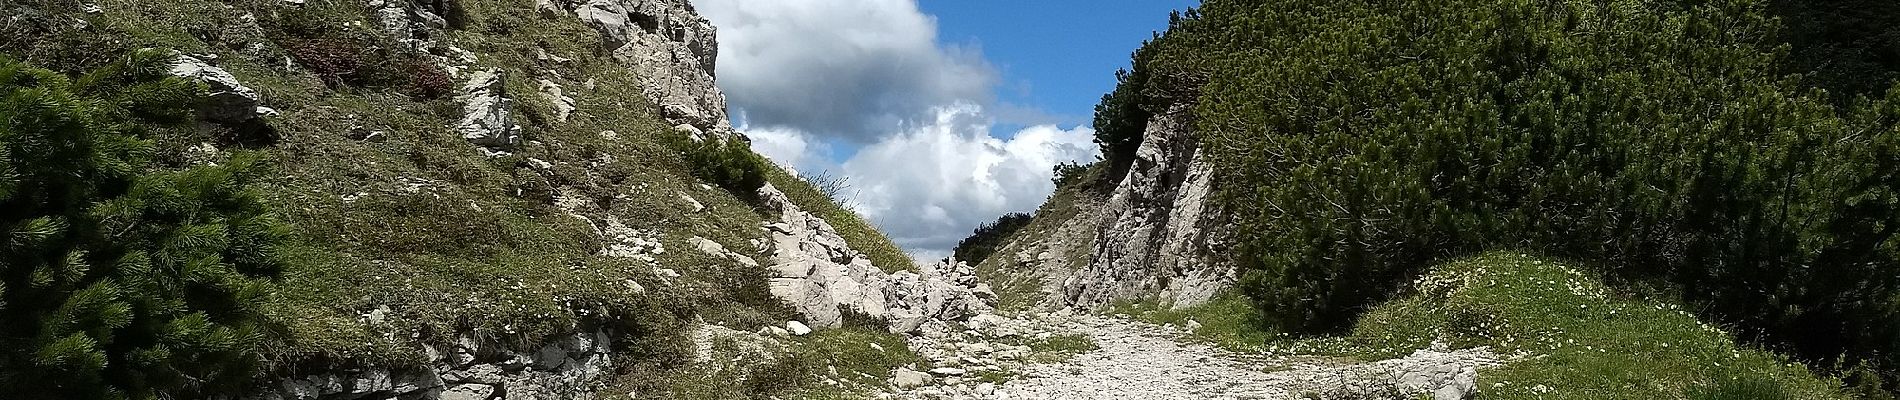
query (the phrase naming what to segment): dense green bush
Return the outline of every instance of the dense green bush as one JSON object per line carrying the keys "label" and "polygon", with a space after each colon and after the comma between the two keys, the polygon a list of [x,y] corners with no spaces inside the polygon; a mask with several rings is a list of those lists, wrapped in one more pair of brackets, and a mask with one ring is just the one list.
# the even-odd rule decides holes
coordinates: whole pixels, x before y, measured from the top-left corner
{"label": "dense green bush", "polygon": [[146,126],[187,122],[202,87],[165,75],[172,57],[160,51],[138,52],[124,63],[96,71],[75,81],[48,71],[0,59],[0,172],[0,281],[0,347],[0,384],[12,397],[57,399],[198,398],[242,385],[254,372],[261,319],[255,311],[280,265],[275,249],[286,233],[245,185],[252,167],[242,157],[222,165],[173,171],[154,169],[149,143],[139,137]]}
{"label": "dense green bush", "polygon": [[[1197,84],[1182,84],[1189,80],[1180,75],[1198,75],[1193,71],[1159,68],[1152,65],[1163,42],[1180,35],[1165,35],[1157,32],[1153,39],[1146,41],[1133,53],[1130,68],[1115,71],[1117,85],[1112,92],[1105,94],[1094,110],[1095,143],[1100,146],[1101,156],[1108,166],[1106,179],[1120,179],[1134,162],[1150,119],[1170,102],[1186,99]],[[1198,10],[1191,9],[1184,13],[1172,12],[1167,32],[1172,32],[1201,17]]]}
{"label": "dense green bush", "polygon": [[1896,79],[1900,79],[1900,2],[1888,0],[1774,0],[1769,2],[1771,11],[1783,19],[1788,28],[1782,32],[1792,51],[1785,66],[1788,72],[1805,74],[1802,83],[1829,90],[1836,101],[1843,103],[1859,95],[1879,96]]}
{"label": "dense green bush", "polygon": [[1066,162],[1055,165],[1052,169],[1052,183],[1057,187],[1063,187],[1075,184],[1085,178],[1090,169],[1090,165],[1083,165],[1070,162]]}
{"label": "dense green bush", "polygon": [[958,260],[966,262],[972,265],[980,264],[992,254],[1006,244],[1016,232],[1027,226],[1032,220],[1032,216],[1025,213],[1009,213],[1000,217],[995,221],[983,224],[975,229],[972,235],[960,241],[953,251],[954,257]]}
{"label": "dense green bush", "polygon": [[1900,353],[1900,326],[1894,306],[1900,279],[1900,127],[1900,89],[1841,108],[1782,72],[1786,59],[1779,22],[1758,1],[1314,0],[1208,0],[1195,18],[1176,24],[1154,50],[1150,77],[1199,72],[1209,79],[1196,98],[1195,121],[1222,182],[1220,201],[1237,216],[1245,289],[1275,326],[1298,332],[1338,332],[1435,261],[1495,248],[1515,248],[1596,262],[1624,282],[1661,286],[1753,339],[1814,359],[1886,357]]}
{"label": "dense green bush", "polygon": [[[1095,109],[1094,123],[1096,144],[1100,147],[1101,156],[1110,167],[1111,175],[1120,175],[1132,164],[1152,113],[1141,106],[1144,101],[1140,91],[1145,84],[1145,52],[1138,50],[1135,54],[1135,70],[1120,70],[1116,72],[1117,85],[1114,91],[1105,95]],[[1152,48],[1145,43],[1142,49]]]}
{"label": "dense green bush", "polygon": [[747,144],[735,141],[716,138],[706,138],[702,140],[680,137],[671,141],[673,147],[681,151],[684,160],[693,176],[724,189],[735,196],[756,204],[758,190],[766,183],[765,170],[767,161],[752,152]]}

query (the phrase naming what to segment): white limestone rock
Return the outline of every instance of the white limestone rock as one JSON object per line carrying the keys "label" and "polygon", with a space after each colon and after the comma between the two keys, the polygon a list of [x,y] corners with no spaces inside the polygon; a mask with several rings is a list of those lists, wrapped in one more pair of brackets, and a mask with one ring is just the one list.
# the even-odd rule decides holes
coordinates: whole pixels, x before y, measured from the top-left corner
{"label": "white limestone rock", "polygon": [[488,147],[500,147],[513,146],[519,142],[522,128],[515,123],[510,108],[514,101],[504,96],[502,73],[492,69],[473,72],[456,98],[463,106],[464,116],[453,128],[465,139],[475,144]]}
{"label": "white limestone rock", "polygon": [[224,124],[242,124],[267,113],[268,108],[260,108],[260,96],[255,90],[244,85],[234,76],[224,69],[212,65],[204,60],[186,55],[180,55],[173,62],[169,71],[171,75],[203,83],[208,87],[207,99],[201,104],[198,110],[201,118],[208,121]]}
{"label": "white limestone rock", "polygon": [[785,326],[793,336],[802,336],[807,335],[813,332],[811,328],[798,321],[788,321]]}

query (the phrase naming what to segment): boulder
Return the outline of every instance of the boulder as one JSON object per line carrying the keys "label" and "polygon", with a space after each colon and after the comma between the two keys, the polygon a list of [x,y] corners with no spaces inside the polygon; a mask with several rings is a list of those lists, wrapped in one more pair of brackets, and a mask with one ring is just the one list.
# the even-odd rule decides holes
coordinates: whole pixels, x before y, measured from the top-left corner
{"label": "boulder", "polygon": [[463,116],[453,128],[465,139],[475,144],[488,147],[500,147],[511,146],[519,142],[522,128],[515,124],[511,110],[513,100],[504,96],[503,77],[499,70],[482,70],[471,73],[456,100],[463,104]]}
{"label": "boulder", "polygon": [[927,385],[932,381],[933,377],[929,374],[913,370],[906,368],[902,368],[892,372],[891,382],[893,386],[903,389],[908,389],[915,388]]}
{"label": "boulder", "polygon": [[793,336],[803,336],[812,333],[812,329],[799,321],[788,321],[785,326]]}
{"label": "boulder", "polygon": [[566,95],[563,87],[555,82],[545,79],[538,80],[538,88],[543,98],[549,101],[555,107],[556,119],[561,122],[567,122],[572,112],[577,109],[576,100]]}
{"label": "boulder", "polygon": [[934,375],[953,376],[960,376],[966,374],[967,370],[961,368],[947,367],[941,367],[939,368],[931,369],[930,373]]}
{"label": "boulder", "polygon": [[1431,393],[1434,399],[1447,399],[1454,400],[1470,398],[1475,395],[1477,387],[1477,368],[1488,360],[1483,355],[1490,353],[1486,347],[1450,352],[1439,349],[1421,349],[1404,358],[1375,362],[1376,367],[1385,371],[1400,388],[1409,392]]}
{"label": "boulder", "polygon": [[269,113],[260,107],[260,97],[255,90],[244,85],[226,70],[212,65],[205,61],[191,56],[180,55],[172,64],[169,74],[202,83],[208,87],[207,98],[199,106],[198,113],[202,119],[222,124],[241,124],[252,120],[262,115]]}

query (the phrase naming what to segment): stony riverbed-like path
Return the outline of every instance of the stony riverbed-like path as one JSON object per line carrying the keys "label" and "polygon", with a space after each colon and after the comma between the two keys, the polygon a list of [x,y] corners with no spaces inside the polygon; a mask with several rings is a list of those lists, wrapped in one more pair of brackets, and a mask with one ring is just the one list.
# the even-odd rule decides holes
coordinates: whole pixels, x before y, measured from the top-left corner
{"label": "stony riverbed-like path", "polygon": [[997,363],[997,369],[1016,375],[1001,386],[944,374],[933,374],[930,385],[899,390],[891,397],[923,399],[1291,399],[1314,395],[1324,398],[1410,398],[1429,391],[1438,399],[1458,399],[1474,392],[1477,369],[1496,363],[1496,358],[1483,349],[1448,351],[1422,350],[1406,358],[1370,363],[1357,363],[1318,357],[1271,357],[1237,354],[1186,340],[1178,329],[1119,318],[1064,314],[1034,316],[1026,320],[1009,319],[984,327],[988,333],[976,330],[950,334],[921,343],[927,358],[956,364],[969,363],[981,370],[988,360],[958,351],[969,348],[1009,347],[984,343],[992,337],[1081,334],[1091,338],[1098,348],[1057,363]]}
{"label": "stony riverbed-like path", "polygon": [[1090,399],[1113,398],[1171,399],[1275,399],[1293,397],[1301,376],[1287,373],[1268,373],[1264,369],[1278,366],[1265,360],[1244,360],[1230,353],[1201,344],[1184,344],[1175,340],[1176,332],[1151,325],[1126,320],[1091,317],[1075,320],[1071,326],[1076,332],[1088,335],[1099,346],[1098,350],[1078,355],[1064,363],[1027,365],[1020,379],[1008,382],[998,389],[1013,398],[1038,399]]}

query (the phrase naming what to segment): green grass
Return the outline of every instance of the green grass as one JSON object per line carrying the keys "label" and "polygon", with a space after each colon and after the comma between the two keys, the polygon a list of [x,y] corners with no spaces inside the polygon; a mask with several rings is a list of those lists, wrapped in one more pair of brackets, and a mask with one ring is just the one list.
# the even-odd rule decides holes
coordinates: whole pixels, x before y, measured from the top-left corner
{"label": "green grass", "polygon": [[864,253],[874,265],[887,272],[914,271],[918,269],[914,262],[905,252],[882,233],[856,213],[837,203],[807,182],[774,165],[766,167],[767,181],[784,193],[798,207],[828,221],[852,248]]}
{"label": "green grass", "polygon": [[1278,350],[1331,353],[1369,360],[1399,357],[1442,339],[1455,348],[1486,346],[1517,361],[1480,373],[1480,389],[1486,399],[1643,399],[1666,398],[1727,399],[1814,399],[1843,398],[1838,380],[1818,376],[1801,364],[1772,353],[1740,345],[1724,330],[1699,321],[1676,305],[1619,295],[1588,273],[1556,262],[1512,253],[1495,252],[1441,265],[1416,282],[1411,294],[1372,309],[1346,337],[1282,343]]}
{"label": "green grass", "polygon": [[[1064,228],[1070,226],[1079,215],[1083,215],[1084,207],[1093,207],[1103,201],[1115,184],[1104,179],[1108,165],[1099,162],[1089,165],[1084,176],[1067,185],[1057,188],[1035,213],[1031,222],[1009,238],[992,255],[975,266],[977,275],[990,284],[999,297],[997,308],[1004,311],[1020,311],[1028,309],[1043,301],[1043,271],[1036,270],[1044,266],[1019,264],[1015,254],[1031,245],[1043,245],[1045,239],[1067,234]],[[1069,246],[1065,249],[1043,248],[1064,258],[1062,267],[1075,271],[1087,265],[1092,237],[1079,235],[1069,235],[1060,238]]]}
{"label": "green grass", "polygon": [[1740,345],[1725,331],[1697,320],[1692,314],[1670,303],[1645,300],[1615,292],[1592,275],[1557,262],[1511,253],[1495,252],[1438,266],[1398,299],[1371,309],[1346,336],[1297,338],[1279,334],[1259,323],[1258,312],[1244,297],[1224,293],[1206,304],[1176,310],[1154,302],[1127,301],[1115,303],[1106,312],[1127,315],[1149,323],[1185,326],[1189,320],[1201,324],[1190,336],[1229,350],[1287,355],[1321,355],[1372,361],[1403,357],[1440,339],[1453,348],[1487,347],[1516,361],[1480,372],[1480,392],[1485,399],[1813,399],[1850,398],[1837,390],[1841,383],[1775,353]]}
{"label": "green grass", "polygon": [[[0,50],[68,70],[82,70],[131,48],[156,47],[209,54],[283,115],[268,120],[279,140],[253,146],[271,170],[260,184],[276,214],[296,228],[298,245],[286,251],[294,261],[262,309],[273,326],[262,354],[279,371],[341,365],[404,367],[426,363],[420,344],[446,345],[461,333],[514,346],[532,346],[547,336],[597,327],[635,334],[615,344],[629,356],[615,358],[632,379],[655,380],[682,374],[692,349],[687,336],[699,319],[744,330],[782,322],[793,314],[770,296],[763,271],[696,251],[688,240],[700,236],[764,261],[751,244],[765,218],[751,205],[723,190],[702,188],[676,150],[659,140],[673,131],[643,95],[636,75],[599,52],[598,34],[572,17],[537,17],[533,0],[462,1],[470,24],[436,39],[478,54],[476,67],[502,70],[525,141],[505,157],[490,158],[446,127],[458,119],[461,107],[450,100],[417,98],[387,89],[327,85],[312,74],[281,66],[284,55],[271,38],[237,24],[248,11],[268,33],[274,24],[301,23],[371,32],[361,1],[309,0],[296,15],[309,21],[283,21],[285,6],[274,0],[106,0],[99,14],[81,14],[74,3],[30,2],[60,16],[88,18],[92,29],[67,29],[23,41],[0,38]],[[909,258],[860,219],[822,197],[805,196],[806,185],[780,183],[800,205],[828,219],[882,268],[912,268]],[[894,343],[891,358],[909,353],[900,340],[864,333],[830,331],[805,338],[788,350],[870,371],[888,360],[835,346]],[[599,256],[602,240],[594,226],[611,218],[662,244],[652,262]],[[565,123],[554,118],[553,106],[535,90],[541,78],[561,84],[579,107]],[[163,152],[209,142],[236,148],[214,128],[155,138]],[[347,138],[352,129],[385,131],[384,142],[363,142]],[[557,196],[580,200],[579,219],[554,204]],[[562,63],[537,60],[535,48],[574,60]],[[367,323],[366,314],[384,308],[382,323]],[[793,375],[793,386],[808,387],[810,376]],[[689,196],[707,208],[697,211],[680,197]]]}
{"label": "green grass", "polygon": [[1054,363],[1066,361],[1074,356],[1099,349],[1098,345],[1090,338],[1085,335],[1078,334],[1053,335],[1047,338],[1028,341],[1025,345],[1032,350],[1031,361],[1042,363]]}
{"label": "green grass", "polygon": [[1108,313],[1128,315],[1138,320],[1156,324],[1188,327],[1190,321],[1198,323],[1198,327],[1189,332],[1191,337],[1228,350],[1243,352],[1259,351],[1265,343],[1280,337],[1263,325],[1258,312],[1245,297],[1231,291],[1222,293],[1202,304],[1179,309],[1153,301],[1118,301],[1110,305]]}
{"label": "green grass", "polygon": [[[920,365],[922,359],[909,349],[903,336],[865,327],[849,326],[815,332],[810,335],[786,339],[785,352],[772,359],[716,360],[718,368],[693,368],[664,373],[660,376],[623,376],[619,386],[606,393],[617,394],[632,391],[642,394],[638,398],[717,399],[766,398],[815,399],[870,399],[882,387],[895,368]],[[826,383],[827,379],[838,382],[838,386]]]}

